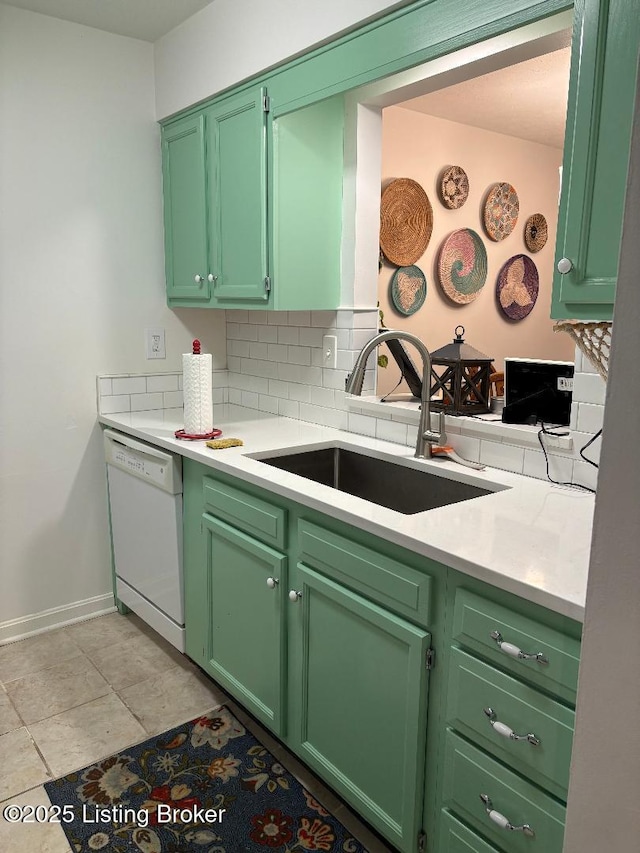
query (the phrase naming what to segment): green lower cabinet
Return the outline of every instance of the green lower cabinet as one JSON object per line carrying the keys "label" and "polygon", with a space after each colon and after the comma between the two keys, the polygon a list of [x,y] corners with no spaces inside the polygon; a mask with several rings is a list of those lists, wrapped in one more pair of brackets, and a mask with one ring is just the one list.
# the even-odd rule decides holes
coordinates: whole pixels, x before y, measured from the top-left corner
{"label": "green lower cabinet", "polygon": [[563,844],[565,809],[559,802],[449,730],[446,736],[445,760],[443,774],[443,805],[507,853],[561,853]]}
{"label": "green lower cabinet", "polygon": [[287,582],[287,557],[206,513],[203,517],[203,527],[206,539],[207,595],[209,622],[206,668],[213,678],[232,693],[246,708],[278,734],[284,734],[284,696],[285,640],[283,628],[283,600]]}
{"label": "green lower cabinet", "polygon": [[290,659],[290,694],[292,698],[291,740],[295,751],[374,826],[403,851],[415,850],[421,822],[421,793],[424,775],[428,674],[425,663],[431,635],[300,563],[297,568],[298,585],[295,591],[302,593],[291,621],[291,646],[300,652]]}
{"label": "green lower cabinet", "polygon": [[514,769],[562,799],[566,799],[575,715],[573,711],[530,686],[519,681],[458,649],[452,649],[447,707],[447,723]]}

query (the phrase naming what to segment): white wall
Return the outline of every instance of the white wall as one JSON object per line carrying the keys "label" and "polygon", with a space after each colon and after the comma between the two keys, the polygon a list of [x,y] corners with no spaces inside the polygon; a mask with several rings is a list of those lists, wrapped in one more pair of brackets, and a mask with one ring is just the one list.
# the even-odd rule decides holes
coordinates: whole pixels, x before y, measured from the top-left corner
{"label": "white wall", "polygon": [[158,119],[166,117],[310,48],[363,21],[407,4],[410,0],[393,3],[383,0],[326,0],[320,3],[295,0],[216,0],[155,43],[156,107]]}
{"label": "white wall", "polygon": [[[111,587],[101,439],[96,422],[96,374],[177,369],[192,337],[200,336],[218,367],[224,367],[226,342],[222,312],[189,311],[171,312],[165,305],[162,236],[162,209],[159,131],[155,119],[152,45],[0,4],[0,386],[0,641],[44,622],[9,624],[26,616],[109,593]],[[167,361],[145,361],[142,330],[149,325],[166,328]]]}
{"label": "white wall", "polygon": [[640,433],[640,384],[637,378],[638,329],[640,325],[640,292],[637,286],[637,270],[640,263],[640,87],[636,101],[633,146],[617,290],[600,471],[594,523],[577,702],[577,713],[565,838],[565,853],[589,853],[605,850],[622,853],[638,850],[640,830],[640,731],[638,720],[640,701],[637,654],[640,631],[640,455],[637,444]]}

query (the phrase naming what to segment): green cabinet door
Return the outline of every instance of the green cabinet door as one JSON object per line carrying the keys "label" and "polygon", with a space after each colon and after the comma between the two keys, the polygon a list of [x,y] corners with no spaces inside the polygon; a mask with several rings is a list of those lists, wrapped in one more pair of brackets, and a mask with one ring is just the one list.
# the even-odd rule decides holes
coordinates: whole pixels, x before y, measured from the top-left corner
{"label": "green cabinet door", "polygon": [[209,165],[208,200],[210,215],[210,262],[215,278],[212,297],[213,307],[234,307],[234,303],[244,307],[245,302],[259,302],[255,307],[264,307],[269,298],[267,239],[267,195],[266,162],[267,105],[265,88],[256,88],[225,100],[207,111],[207,153]]}
{"label": "green cabinet door", "polygon": [[205,667],[212,677],[235,696],[247,709],[279,735],[284,731],[283,708],[285,645],[283,629],[283,598],[286,586],[287,559],[284,555],[219,520],[204,513],[202,520],[206,540],[207,596],[209,616],[208,644]]}
{"label": "green cabinet door", "polygon": [[210,284],[208,278],[206,190],[204,117],[201,113],[165,126],[162,131],[162,151],[165,243],[165,264],[167,295],[170,306],[173,300],[184,300],[185,304],[209,302],[210,294]]}
{"label": "green cabinet door", "polygon": [[[635,86],[640,34],[640,15],[627,0],[577,0],[575,8],[570,81],[564,154],[562,190],[557,235],[552,310],[552,317],[601,320],[611,319],[615,293],[636,86]],[[556,267],[562,258],[565,262],[563,275]]]}
{"label": "green cabinet door", "polygon": [[297,753],[364,817],[402,851],[415,851],[422,818],[421,794],[424,777],[427,695],[426,655],[431,635],[299,563],[295,591],[302,593],[297,603],[289,602],[290,642],[291,715],[290,740]]}

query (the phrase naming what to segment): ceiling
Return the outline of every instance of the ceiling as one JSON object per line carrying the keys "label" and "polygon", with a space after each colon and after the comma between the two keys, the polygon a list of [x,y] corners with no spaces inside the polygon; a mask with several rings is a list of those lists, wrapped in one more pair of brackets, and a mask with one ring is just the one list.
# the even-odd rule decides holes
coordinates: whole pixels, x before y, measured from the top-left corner
{"label": "ceiling", "polygon": [[153,42],[194,14],[210,4],[214,0],[2,0],[5,4],[118,34]]}
{"label": "ceiling", "polygon": [[564,48],[448,87],[402,103],[397,106],[558,148],[563,148],[569,75],[570,48]]}

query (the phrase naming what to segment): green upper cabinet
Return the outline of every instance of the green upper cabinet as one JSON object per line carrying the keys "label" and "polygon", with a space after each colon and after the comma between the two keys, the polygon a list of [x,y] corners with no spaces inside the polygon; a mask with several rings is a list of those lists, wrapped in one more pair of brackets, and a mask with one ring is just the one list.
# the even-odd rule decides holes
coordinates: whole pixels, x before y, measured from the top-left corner
{"label": "green upper cabinet", "polygon": [[208,280],[207,237],[207,214],[205,184],[205,149],[204,116],[196,115],[174,123],[163,129],[162,142],[164,196],[165,258],[167,294],[169,303],[194,304],[206,303],[210,296],[210,284]]}
{"label": "green upper cabinet", "polygon": [[557,319],[607,320],[612,317],[616,283],[635,96],[635,86],[640,36],[640,15],[627,0],[577,0],[575,10],[569,95],[563,166],[563,178],[557,237],[552,309],[552,316]]}
{"label": "green upper cabinet", "polygon": [[209,164],[208,185],[208,206],[210,218],[210,268],[213,274],[212,305],[219,307],[233,307],[234,302],[257,301],[262,308],[269,297],[270,283],[268,276],[267,233],[267,173],[266,128],[268,103],[265,89],[259,87],[225,100],[206,112],[207,155]]}

